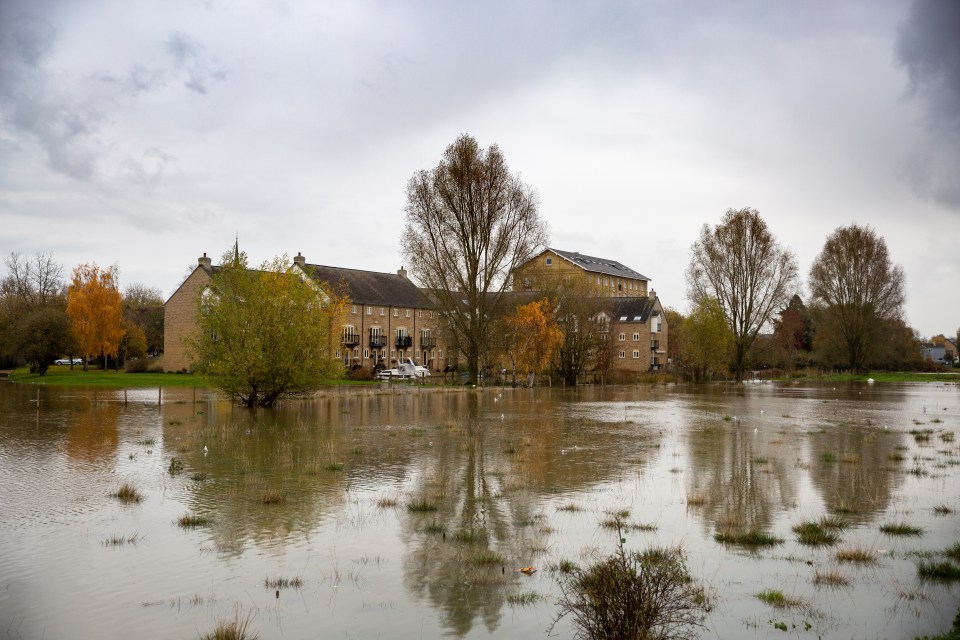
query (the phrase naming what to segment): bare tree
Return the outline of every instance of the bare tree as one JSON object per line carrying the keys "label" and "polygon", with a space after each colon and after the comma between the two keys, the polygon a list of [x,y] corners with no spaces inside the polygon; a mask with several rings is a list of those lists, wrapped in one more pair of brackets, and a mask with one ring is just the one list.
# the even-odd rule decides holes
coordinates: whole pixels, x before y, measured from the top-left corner
{"label": "bare tree", "polygon": [[546,244],[546,226],[538,214],[538,199],[531,188],[510,172],[500,149],[494,144],[484,151],[470,135],[462,135],[445,150],[442,160],[432,171],[421,170],[415,173],[407,184],[406,223],[402,239],[403,256],[414,277],[423,286],[429,288],[440,309],[450,320],[466,357],[470,383],[477,383],[479,364],[488,349],[494,309],[500,296],[508,285],[510,273]]}
{"label": "bare tree", "polygon": [[748,353],[759,332],[770,320],[775,311],[787,305],[796,288],[797,280],[797,268],[796,259],[792,252],[778,243],[757,211],[749,208],[738,210],[731,209],[726,212],[720,225],[712,229],[707,225],[703,225],[699,240],[693,244],[691,262],[687,270],[688,298],[694,303],[706,297],[716,298],[733,333],[733,369],[737,382],[742,381]]}
{"label": "bare tree", "polygon": [[884,322],[901,316],[905,297],[905,278],[903,268],[891,263],[884,238],[869,227],[855,224],[847,227],[839,227],[828,237],[824,246],[811,267],[809,283],[814,303],[823,306],[822,321],[840,337],[846,349],[846,358],[850,367],[857,371],[864,371],[879,343]]}
{"label": "bare tree", "polygon": [[55,262],[51,253],[38,253],[31,257],[26,257],[14,251],[4,259],[8,273],[0,286],[5,297],[10,296],[23,306],[33,308],[45,305],[63,297],[65,290],[64,268],[59,263]]}

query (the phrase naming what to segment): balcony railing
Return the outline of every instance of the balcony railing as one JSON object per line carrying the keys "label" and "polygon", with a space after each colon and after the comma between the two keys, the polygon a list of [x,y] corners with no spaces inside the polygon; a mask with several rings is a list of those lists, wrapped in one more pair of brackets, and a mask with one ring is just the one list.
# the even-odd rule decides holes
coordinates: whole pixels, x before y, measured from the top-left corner
{"label": "balcony railing", "polygon": [[408,335],[400,335],[396,337],[395,345],[399,349],[412,347],[413,343],[413,338]]}
{"label": "balcony railing", "polygon": [[369,342],[369,346],[372,348],[381,348],[386,346],[387,342],[386,337],[382,334],[375,334],[371,332]]}
{"label": "balcony railing", "polygon": [[430,336],[422,336],[420,341],[420,345],[421,349],[431,349],[436,347],[437,343],[436,337]]}
{"label": "balcony railing", "polygon": [[352,347],[360,344],[361,339],[359,333],[349,333],[345,332],[343,335],[343,343],[345,346]]}

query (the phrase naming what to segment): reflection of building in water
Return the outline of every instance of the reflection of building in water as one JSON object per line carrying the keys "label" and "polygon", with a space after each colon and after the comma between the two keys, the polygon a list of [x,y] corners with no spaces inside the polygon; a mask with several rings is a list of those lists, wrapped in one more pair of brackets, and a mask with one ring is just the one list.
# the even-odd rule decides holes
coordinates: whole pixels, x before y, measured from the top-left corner
{"label": "reflection of building in water", "polygon": [[796,501],[797,485],[796,470],[791,456],[796,451],[794,443],[785,442],[786,434],[772,438],[763,433],[758,435],[734,422],[697,430],[691,430],[688,439],[690,450],[689,474],[693,479],[688,489],[688,501],[695,504],[703,501],[703,505],[697,507],[705,519],[705,524],[711,524],[718,530],[742,530],[765,529],[771,525],[777,511],[789,507]]}
{"label": "reflection of building in water", "polygon": [[896,451],[896,446],[903,443],[903,434],[898,432],[866,429],[851,425],[843,425],[810,434],[810,476],[828,511],[841,514],[847,519],[857,523],[868,522],[887,508],[893,493],[902,481],[902,474],[897,471],[890,459]]}
{"label": "reflection of building in water", "polygon": [[89,463],[101,463],[109,460],[111,464],[119,446],[119,432],[118,425],[122,404],[115,402],[98,403],[94,400],[91,404],[71,413],[67,422],[66,447],[68,458]]}

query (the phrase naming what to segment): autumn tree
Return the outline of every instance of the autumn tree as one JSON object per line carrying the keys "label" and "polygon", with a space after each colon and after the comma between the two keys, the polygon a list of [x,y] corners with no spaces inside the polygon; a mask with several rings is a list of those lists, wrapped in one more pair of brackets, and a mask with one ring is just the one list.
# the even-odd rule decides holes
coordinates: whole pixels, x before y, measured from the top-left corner
{"label": "autumn tree", "polygon": [[691,246],[692,258],[686,273],[688,285],[688,298],[695,303],[704,298],[715,298],[733,334],[733,359],[732,366],[737,382],[742,381],[749,351],[761,329],[770,322],[776,310],[786,306],[797,286],[797,263],[792,252],[778,243],[757,211],[753,209],[745,208],[740,210],[728,210],[719,225],[712,229],[707,224],[702,227],[699,239]]}
{"label": "autumn tree", "polygon": [[122,315],[122,298],[118,289],[118,269],[115,265],[103,270],[95,264],[81,264],[74,268],[68,291],[67,313],[70,318],[72,331],[77,343],[79,352],[84,358],[83,369],[87,370],[87,362],[90,356],[101,356],[103,360],[103,369],[107,369],[107,358],[117,355],[121,339],[123,338]]}
{"label": "autumn tree", "polygon": [[14,252],[4,259],[6,272],[0,283],[0,355],[9,367],[26,361],[32,372],[43,375],[54,360],[72,349],[73,343],[69,330],[63,328],[69,324],[66,314],[65,286],[62,266],[54,260],[51,253],[38,253],[30,258]]}
{"label": "autumn tree", "polygon": [[490,349],[495,307],[508,285],[511,272],[547,243],[546,226],[538,213],[538,200],[533,190],[510,171],[497,144],[483,150],[472,136],[462,135],[446,149],[440,162],[434,169],[417,171],[408,182],[406,193],[406,222],[401,241],[402,252],[414,278],[430,291],[441,312],[445,314],[457,335],[457,342],[467,358],[468,383],[476,384],[481,361]]}
{"label": "autumn tree", "polygon": [[844,350],[843,354],[847,365],[855,371],[864,372],[883,339],[883,323],[901,316],[905,297],[905,277],[902,267],[893,265],[889,257],[885,240],[871,228],[854,224],[850,226],[837,228],[827,239],[824,246],[811,267],[809,283],[813,301],[823,309],[817,331],[824,330],[837,336]]}
{"label": "autumn tree", "polygon": [[333,355],[334,341],[340,338],[331,328],[343,316],[345,300],[317,281],[290,273],[290,264],[285,256],[264,264],[258,269],[249,269],[246,254],[235,249],[227,252],[198,300],[199,337],[190,345],[198,358],[198,372],[206,376],[212,385],[249,407],[270,407],[281,399],[309,394],[341,373],[342,365]]}
{"label": "autumn tree", "polygon": [[555,352],[560,346],[563,336],[554,316],[549,300],[544,298],[530,302],[518,307],[504,319],[506,353],[510,361],[515,383],[516,371],[527,377],[527,386],[533,386],[535,375],[545,369],[549,364]]}
{"label": "autumn tree", "polygon": [[734,336],[717,298],[705,297],[697,301],[691,313],[682,324],[683,339],[680,357],[685,373],[698,382],[709,381],[717,374],[726,371],[729,367],[735,344]]}

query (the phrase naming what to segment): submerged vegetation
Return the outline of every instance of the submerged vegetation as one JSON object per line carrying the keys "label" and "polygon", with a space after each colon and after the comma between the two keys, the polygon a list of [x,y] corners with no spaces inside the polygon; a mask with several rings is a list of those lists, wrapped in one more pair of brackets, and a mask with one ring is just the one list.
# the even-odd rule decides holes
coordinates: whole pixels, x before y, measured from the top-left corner
{"label": "submerged vegetation", "polygon": [[714,535],[714,539],[718,542],[724,544],[759,548],[760,547],[774,546],[784,543],[783,539],[763,531],[759,530],[751,530],[746,532],[719,532]]}
{"label": "submerged vegetation", "polygon": [[125,503],[138,503],[143,500],[143,496],[135,486],[127,482],[123,482],[120,486],[111,496],[116,498]]}

